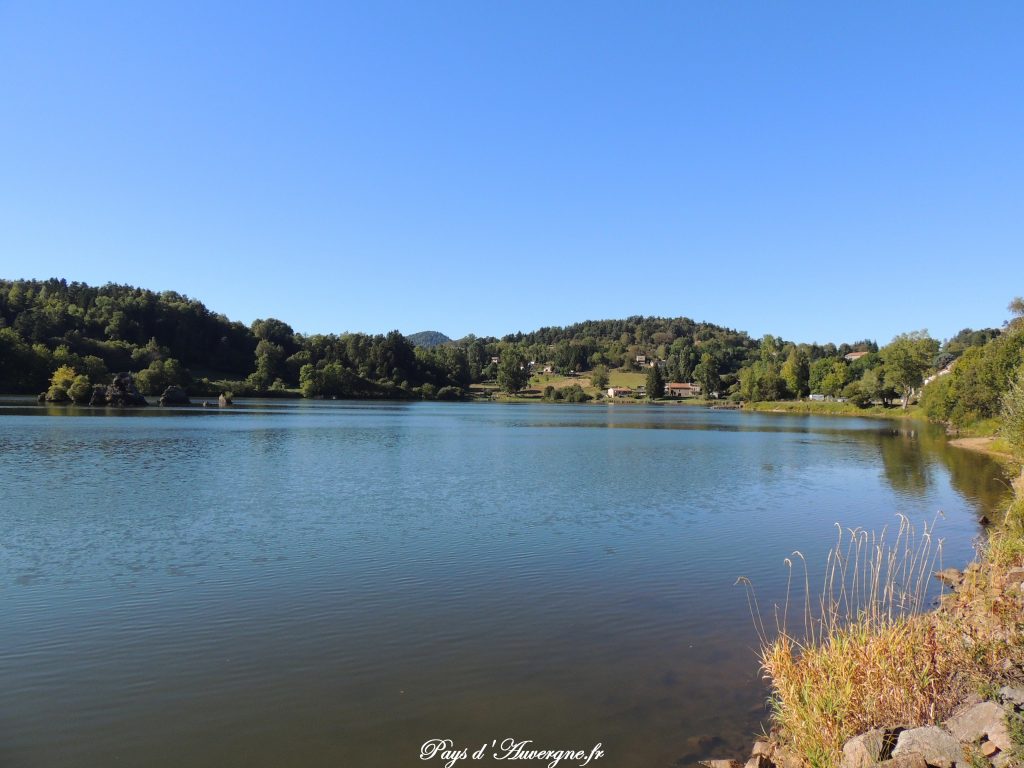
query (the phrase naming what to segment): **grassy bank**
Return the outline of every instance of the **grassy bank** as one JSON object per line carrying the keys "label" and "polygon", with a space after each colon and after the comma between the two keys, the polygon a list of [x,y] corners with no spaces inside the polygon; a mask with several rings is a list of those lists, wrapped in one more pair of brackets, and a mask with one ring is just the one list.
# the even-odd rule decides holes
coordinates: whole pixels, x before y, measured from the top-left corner
{"label": "grassy bank", "polygon": [[748,411],[843,416],[853,416],[881,418],[922,418],[918,406],[912,406],[905,410],[898,406],[888,407],[876,405],[865,408],[861,408],[849,402],[798,400],[800,401],[773,401],[745,403],[743,409]]}
{"label": "grassy bank", "polygon": [[[1024,566],[1024,473],[1016,481],[1003,517],[991,527],[978,559],[954,578],[956,591],[946,591],[937,610],[929,611],[924,599],[937,564],[931,531],[914,532],[903,526],[892,545],[864,532],[854,532],[838,542],[830,557],[823,590],[782,609],[783,620],[770,628],[759,625],[762,637],[761,663],[773,691],[773,739],[779,748],[811,768],[837,768],[845,741],[872,728],[910,727],[941,723],[970,695],[992,698],[1003,684],[1019,685],[1024,663],[1024,602],[1016,569]],[[1024,765],[1024,723],[1009,723],[1020,742],[1010,765]],[[965,444],[964,448],[988,450],[991,445]],[[791,628],[794,610],[799,628]],[[797,562],[796,587],[802,578]]]}

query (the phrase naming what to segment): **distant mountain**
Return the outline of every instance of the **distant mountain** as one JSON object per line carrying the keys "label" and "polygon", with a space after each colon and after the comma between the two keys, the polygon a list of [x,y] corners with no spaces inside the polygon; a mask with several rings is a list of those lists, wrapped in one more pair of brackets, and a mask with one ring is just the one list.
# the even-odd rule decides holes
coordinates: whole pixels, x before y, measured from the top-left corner
{"label": "distant mountain", "polygon": [[440,332],[434,331],[424,331],[407,335],[406,339],[413,345],[426,348],[432,348],[453,341],[449,337]]}

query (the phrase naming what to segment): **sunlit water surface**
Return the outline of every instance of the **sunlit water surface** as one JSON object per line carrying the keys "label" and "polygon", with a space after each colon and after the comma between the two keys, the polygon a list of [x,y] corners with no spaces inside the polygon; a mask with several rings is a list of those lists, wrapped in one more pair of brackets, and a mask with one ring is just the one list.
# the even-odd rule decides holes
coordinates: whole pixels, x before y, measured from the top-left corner
{"label": "sunlit water surface", "polygon": [[46,407],[9,399],[0,402],[0,766],[417,766],[422,742],[446,737],[471,750],[511,736],[543,748],[603,748],[602,768],[690,765],[708,753],[737,757],[766,715],[755,655],[757,640],[739,576],[753,580],[763,608],[783,597],[787,572],[782,560],[798,548],[818,572],[840,525],[881,530],[903,514],[920,526],[940,512],[945,565],[968,561],[981,514],[994,509],[1005,490],[998,467],[983,457],[948,447],[940,433],[883,421],[720,412],[691,408],[250,401],[232,409],[155,409],[128,412]]}

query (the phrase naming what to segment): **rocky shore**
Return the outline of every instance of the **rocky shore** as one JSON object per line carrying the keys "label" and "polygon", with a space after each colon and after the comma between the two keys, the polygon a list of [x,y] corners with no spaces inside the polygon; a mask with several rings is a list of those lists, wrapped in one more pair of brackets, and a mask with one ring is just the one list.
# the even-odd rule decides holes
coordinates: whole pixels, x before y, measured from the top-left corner
{"label": "rocky shore", "polygon": [[[1021,768],[1024,764],[1024,750],[1019,742],[1024,732],[1024,686],[1002,686],[991,700],[982,700],[980,695],[971,696],[959,706],[953,715],[939,726],[902,727],[878,728],[856,736],[845,744],[839,768],[988,768]],[[749,759],[745,762],[729,759],[716,759],[701,761],[708,768],[804,768],[807,764],[801,757],[770,741],[757,741],[754,745]]]}
{"label": "rocky shore", "polygon": [[[1002,649],[997,663],[991,666],[991,679],[983,680],[966,676],[954,686],[961,691],[953,700],[933,700],[930,716],[921,722],[878,722],[876,727],[846,740],[838,761],[811,760],[787,746],[786,734],[774,728],[765,739],[755,742],[747,760],[709,759],[700,762],[708,768],[1024,768],[1024,561],[1024,544],[1017,529],[1009,530],[1010,515],[1020,516],[1024,502],[1024,471],[1014,483],[1016,495],[1007,512],[1007,520],[990,529],[989,547],[982,558],[962,570],[946,569],[933,575],[949,588],[932,615],[935,623],[954,623],[963,628],[959,636],[945,640],[982,653],[993,648]],[[961,446],[973,450],[990,450],[987,444]]]}

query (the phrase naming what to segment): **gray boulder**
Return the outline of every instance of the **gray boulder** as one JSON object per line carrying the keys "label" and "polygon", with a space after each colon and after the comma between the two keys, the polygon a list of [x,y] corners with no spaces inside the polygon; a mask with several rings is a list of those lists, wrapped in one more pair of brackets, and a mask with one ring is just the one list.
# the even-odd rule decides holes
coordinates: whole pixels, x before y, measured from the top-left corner
{"label": "gray boulder", "polygon": [[107,404],[114,406],[131,407],[146,406],[148,404],[144,397],[138,392],[131,374],[127,372],[123,372],[116,375],[106,391]]}
{"label": "gray boulder", "polygon": [[94,385],[89,401],[89,406],[107,406],[106,387],[99,385]]}
{"label": "gray boulder", "polygon": [[964,709],[944,723],[945,729],[962,743],[977,743],[986,738],[1002,751],[1010,750],[1012,744],[1006,722],[1004,708],[994,702],[986,701]]}
{"label": "gray boulder", "polygon": [[161,396],[158,401],[160,406],[167,406],[190,405],[190,400],[186,391],[179,386],[172,385],[167,387]]}
{"label": "gray boulder", "polygon": [[876,764],[874,768],[929,768],[925,758],[919,754],[910,754],[902,755]]}
{"label": "gray boulder", "polygon": [[1005,686],[999,690],[1000,699],[1005,702],[1013,705],[1019,708],[1024,708],[1024,688]]}
{"label": "gray boulder", "polygon": [[848,740],[843,748],[843,755],[839,768],[870,768],[887,756],[883,754],[886,744],[886,735],[884,731],[879,729],[874,729]]}
{"label": "gray boulder", "polygon": [[935,726],[927,726],[904,731],[900,734],[892,757],[917,754],[924,758],[925,762],[934,768],[954,768],[959,763],[966,763],[963,750],[958,740],[949,733]]}

